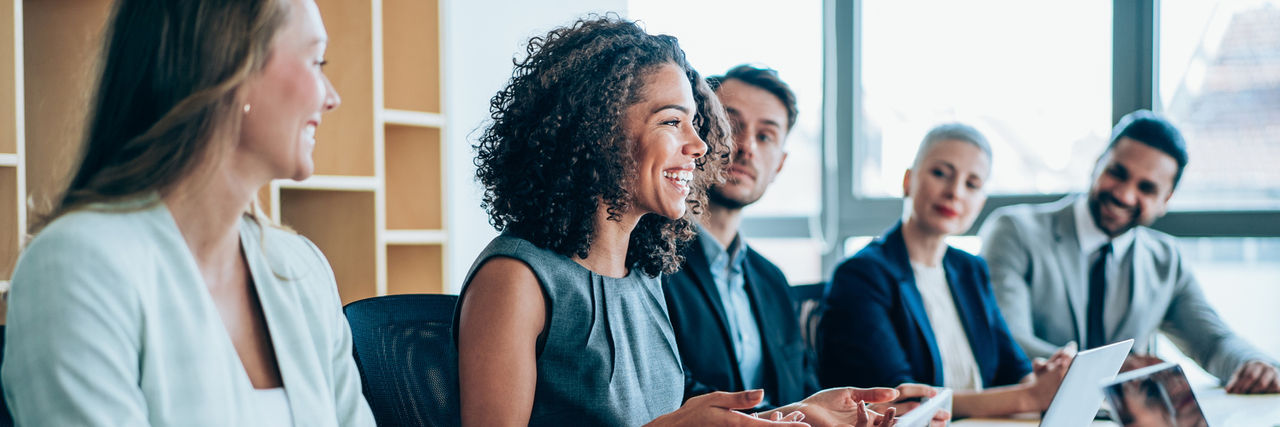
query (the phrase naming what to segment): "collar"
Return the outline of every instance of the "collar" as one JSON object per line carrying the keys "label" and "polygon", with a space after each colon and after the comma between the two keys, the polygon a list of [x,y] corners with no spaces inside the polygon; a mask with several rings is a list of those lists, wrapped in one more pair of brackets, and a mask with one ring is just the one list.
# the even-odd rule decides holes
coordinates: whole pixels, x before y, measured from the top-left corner
{"label": "collar", "polygon": [[[881,243],[884,256],[888,262],[886,266],[897,281],[904,281],[915,274],[911,269],[910,260],[902,232],[903,222],[899,220],[883,234],[878,239]],[[943,263],[946,263],[947,257],[944,255]]]}
{"label": "collar", "polygon": [[1114,238],[1110,238],[1107,234],[1096,225],[1089,210],[1087,195],[1081,195],[1073,204],[1073,211],[1076,224],[1077,237],[1083,254],[1088,257],[1095,253],[1105,244],[1109,242],[1113,245],[1113,254],[1125,254],[1134,241],[1135,231],[1131,229]]}
{"label": "collar", "polygon": [[713,265],[718,263],[721,257],[728,257],[727,261],[736,264],[740,263],[745,259],[746,246],[741,236],[740,232],[735,234],[734,238],[727,249],[722,246],[717,239],[702,227],[700,225],[696,226],[702,248],[709,264]]}

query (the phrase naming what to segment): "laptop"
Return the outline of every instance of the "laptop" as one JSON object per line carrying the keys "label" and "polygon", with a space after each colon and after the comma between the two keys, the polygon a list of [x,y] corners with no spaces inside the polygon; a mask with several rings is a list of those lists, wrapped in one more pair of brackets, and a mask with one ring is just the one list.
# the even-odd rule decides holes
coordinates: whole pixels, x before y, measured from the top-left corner
{"label": "laptop", "polygon": [[896,419],[895,426],[902,427],[929,427],[934,415],[940,410],[945,410],[951,413],[952,401],[952,389],[941,389],[934,397],[925,399],[920,405]]}
{"label": "laptop", "polygon": [[1164,363],[1121,374],[1102,387],[1113,409],[1115,421],[1127,427],[1162,426],[1191,427],[1206,427],[1208,423],[1203,412],[1181,367],[1173,363]]}
{"label": "laptop", "polygon": [[1132,347],[1133,340],[1129,339],[1104,346],[1079,352],[1073,359],[1064,378],[1049,407],[1040,421],[1040,427],[1076,427],[1088,425],[1092,422],[1104,399],[1100,385],[1114,379]]}

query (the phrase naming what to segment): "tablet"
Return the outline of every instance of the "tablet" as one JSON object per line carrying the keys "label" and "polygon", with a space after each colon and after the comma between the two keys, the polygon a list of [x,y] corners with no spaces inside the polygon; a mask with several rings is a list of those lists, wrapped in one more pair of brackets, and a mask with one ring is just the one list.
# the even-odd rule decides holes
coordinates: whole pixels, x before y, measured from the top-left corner
{"label": "tablet", "polygon": [[895,425],[901,427],[928,427],[934,416],[940,410],[945,410],[951,413],[952,401],[952,389],[941,389],[934,397],[925,399],[919,406],[903,415],[898,417]]}
{"label": "tablet", "polygon": [[1040,427],[1077,427],[1090,424],[1105,398],[1099,388],[1100,384],[1113,380],[1123,364],[1133,344],[1133,340],[1129,339],[1093,349],[1082,351],[1075,355],[1056,393],[1040,423]]}
{"label": "tablet", "polygon": [[1163,363],[1122,374],[1102,387],[1113,409],[1113,420],[1127,427],[1164,426],[1189,427],[1204,427],[1208,424],[1182,368],[1175,363]]}

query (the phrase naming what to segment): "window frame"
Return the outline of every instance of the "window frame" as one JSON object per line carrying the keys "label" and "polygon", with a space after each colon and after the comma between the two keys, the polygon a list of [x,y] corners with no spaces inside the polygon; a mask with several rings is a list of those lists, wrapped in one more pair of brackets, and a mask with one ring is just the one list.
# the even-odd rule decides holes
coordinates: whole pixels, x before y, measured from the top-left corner
{"label": "window frame", "polygon": [[[855,166],[861,145],[855,136],[861,120],[857,113],[861,108],[857,82],[861,66],[861,34],[862,0],[824,0],[823,11],[824,45],[824,84],[822,132],[820,153],[823,164],[820,213],[818,217],[796,216],[746,217],[743,223],[744,233],[753,238],[815,238],[823,244],[822,277],[827,277],[843,257],[843,242],[852,237],[878,235],[902,215],[902,199],[857,196]],[[1111,109],[1112,124],[1128,112],[1139,109],[1160,110],[1156,102],[1158,78],[1159,0],[1113,0],[1112,98]],[[1226,210],[1173,210],[1153,224],[1153,228],[1177,237],[1280,237],[1280,210]],[[1068,194],[991,195],[968,235],[975,233],[990,212],[1004,206],[1028,203],[1044,203],[1060,199]]]}

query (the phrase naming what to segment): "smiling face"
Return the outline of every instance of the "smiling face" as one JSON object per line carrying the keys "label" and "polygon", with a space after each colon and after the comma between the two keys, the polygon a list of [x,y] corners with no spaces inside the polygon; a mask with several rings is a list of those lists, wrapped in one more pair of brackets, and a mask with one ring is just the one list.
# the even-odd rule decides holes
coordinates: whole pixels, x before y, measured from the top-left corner
{"label": "smiling face", "polygon": [[779,98],[766,90],[737,79],[731,78],[724,80],[716,92],[733,126],[733,136],[736,149],[733,155],[732,163],[728,170],[726,182],[714,185],[709,192],[710,202],[733,209],[739,209],[759,200],[780,171],[787,156],[783,144],[789,130],[787,126],[788,120],[787,109]]}
{"label": "smiling face", "polygon": [[245,81],[243,101],[250,107],[243,117],[239,144],[236,148],[239,162],[258,167],[271,178],[289,178],[299,181],[308,177],[314,172],[312,153],[315,144],[315,132],[321,121],[321,115],[337,107],[340,101],[337,93],[321,69],[324,59],[327,37],[317,6],[312,0],[290,0],[288,18],[272,42],[269,57],[263,69]]}
{"label": "smiling face", "polygon": [[904,193],[911,198],[911,213],[908,221],[930,234],[943,236],[962,233],[970,228],[986,201],[985,183],[990,171],[990,158],[977,146],[969,142],[957,140],[942,140],[929,147],[914,169],[908,170],[904,179]]}
{"label": "smiling face", "polygon": [[628,107],[624,120],[624,127],[633,144],[636,172],[630,191],[635,207],[642,213],[655,213],[671,219],[683,217],[695,170],[695,159],[705,154],[707,147],[692,123],[697,110],[689,79],[677,65],[668,63],[655,68],[645,77],[639,102]]}
{"label": "smiling face", "polygon": [[1178,168],[1177,160],[1156,148],[1127,137],[1122,137],[1099,161],[1089,195],[1088,205],[1096,225],[1110,236],[1117,236],[1139,225],[1150,225],[1166,212],[1168,201],[1171,197]]}

